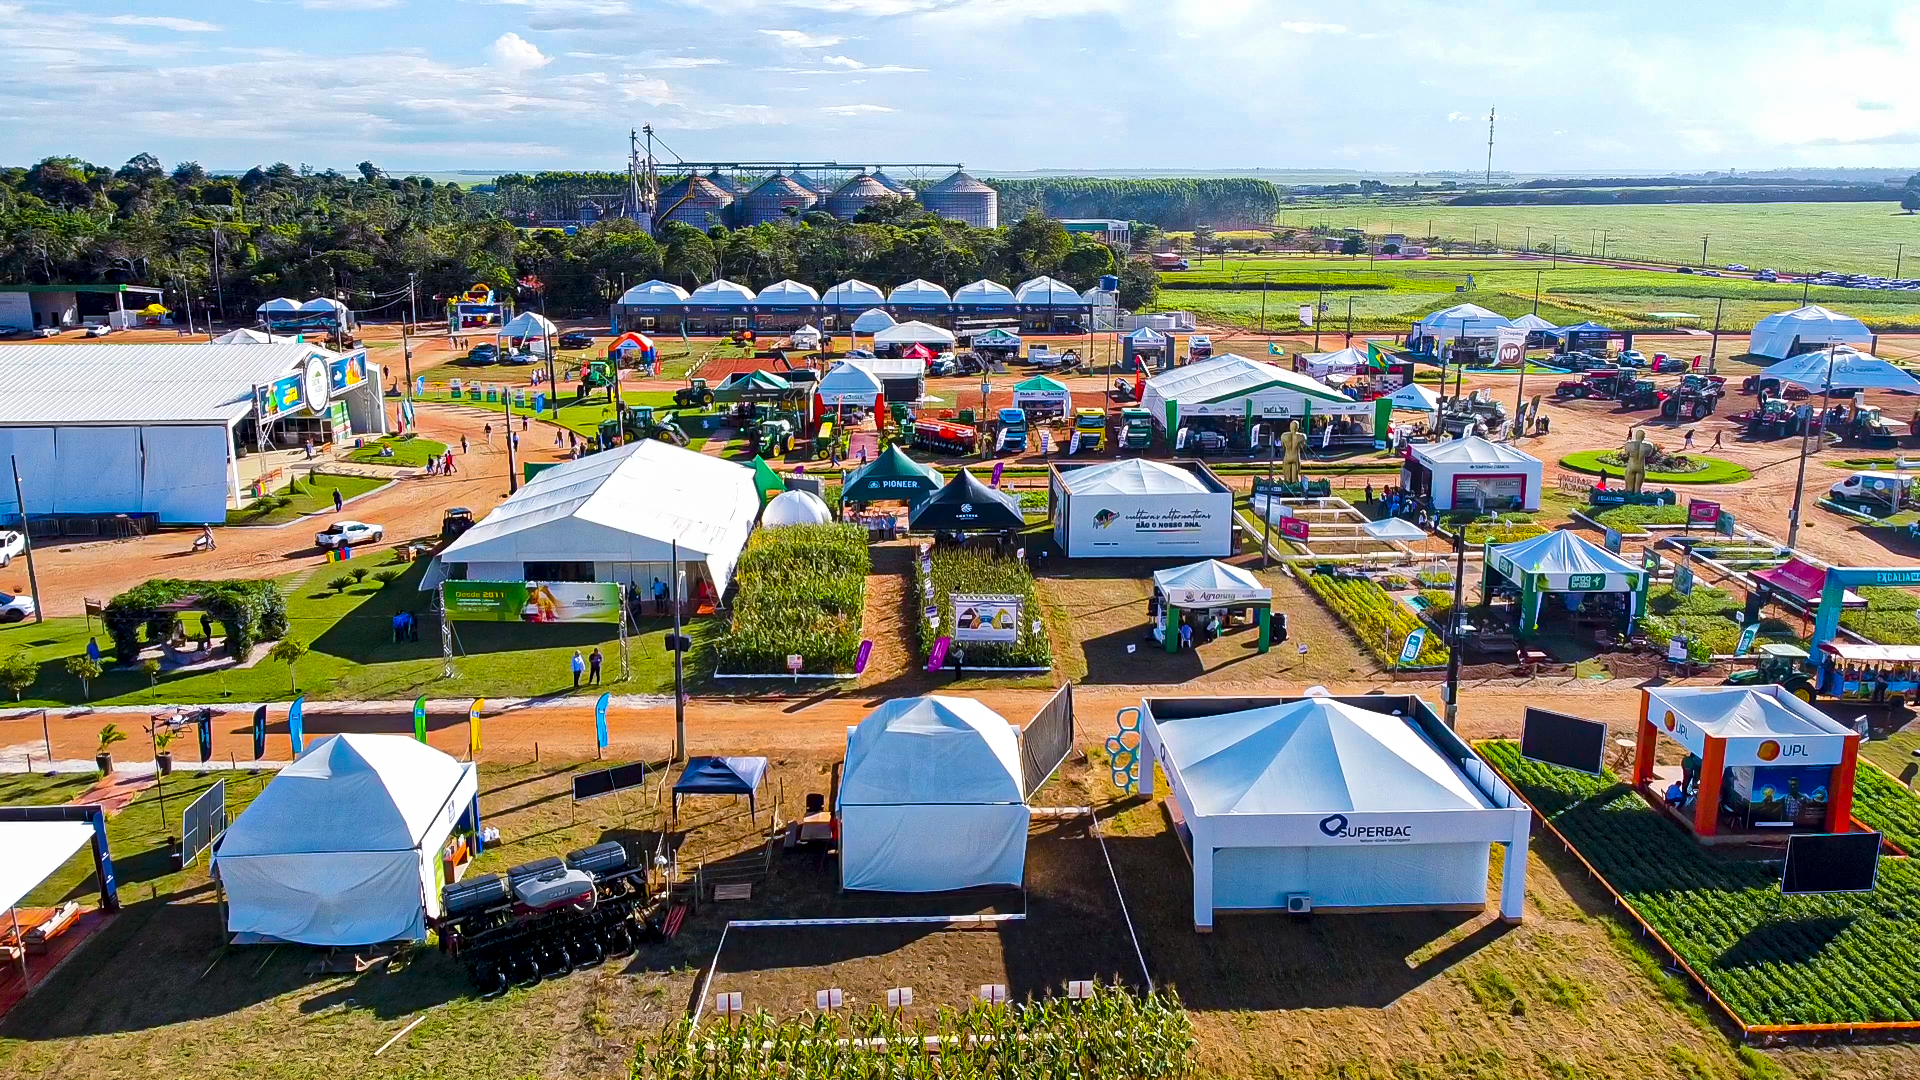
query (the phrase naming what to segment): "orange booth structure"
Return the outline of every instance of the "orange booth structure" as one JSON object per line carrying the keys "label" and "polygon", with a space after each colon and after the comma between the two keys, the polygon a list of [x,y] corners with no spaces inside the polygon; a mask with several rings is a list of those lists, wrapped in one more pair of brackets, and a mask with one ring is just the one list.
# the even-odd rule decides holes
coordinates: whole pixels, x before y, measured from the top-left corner
{"label": "orange booth structure", "polygon": [[[1851,809],[1860,735],[1830,719],[1779,686],[1758,687],[1683,687],[1643,690],[1643,708],[1637,732],[1633,784],[1678,813],[1702,839],[1732,833],[1746,838],[1795,832],[1851,832]],[[1660,737],[1670,738],[1690,754],[1679,781],[1680,799],[1655,788],[1655,751]]]}

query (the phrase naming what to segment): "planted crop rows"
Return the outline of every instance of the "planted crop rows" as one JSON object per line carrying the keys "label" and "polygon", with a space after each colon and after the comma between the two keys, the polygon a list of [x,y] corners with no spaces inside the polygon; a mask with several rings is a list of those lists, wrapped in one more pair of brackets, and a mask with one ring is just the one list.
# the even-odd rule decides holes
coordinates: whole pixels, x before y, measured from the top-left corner
{"label": "planted crop rows", "polygon": [[1024,561],[968,549],[937,547],[931,550],[931,580],[927,576],[922,562],[916,557],[914,577],[915,596],[921,606],[935,607],[938,622],[929,623],[924,617],[916,618],[919,657],[925,661],[938,637],[952,635],[954,613],[950,595],[1016,595],[1023,601],[1017,641],[1011,644],[973,641],[954,643],[953,648],[965,648],[966,667],[1021,667],[1044,668],[1051,666],[1051,648],[1042,619],[1032,575]]}
{"label": "planted crop rows", "polygon": [[[1480,749],[1690,967],[1748,1025],[1814,1025],[1920,1021],[1920,869],[1909,859],[1882,858],[1877,888],[1871,893],[1788,897],[1779,893],[1779,866],[1700,845],[1609,772],[1600,778],[1520,758],[1517,743],[1495,740]],[[1873,795],[1874,803],[1894,792]]]}
{"label": "planted crop rows", "polygon": [[870,558],[865,531],[857,526],[828,524],[795,526],[757,531],[743,553],[734,575],[739,587],[727,633],[713,645],[719,672],[730,674],[785,674],[788,654],[802,655],[804,673],[824,674],[852,672],[857,658]]}
{"label": "planted crop rows", "polygon": [[[1360,579],[1341,579],[1330,575],[1307,573],[1301,577],[1310,590],[1342,620],[1368,650],[1383,664],[1393,666],[1409,633],[1423,625],[1418,616],[1373,581]],[[1447,664],[1447,650],[1438,633],[1429,630],[1415,664],[1421,666]]]}

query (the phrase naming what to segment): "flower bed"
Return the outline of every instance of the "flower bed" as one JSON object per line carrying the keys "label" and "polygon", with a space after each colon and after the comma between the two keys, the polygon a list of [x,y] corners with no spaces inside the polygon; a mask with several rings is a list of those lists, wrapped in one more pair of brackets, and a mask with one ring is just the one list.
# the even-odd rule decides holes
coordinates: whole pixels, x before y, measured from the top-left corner
{"label": "flower bed", "polygon": [[[1385,665],[1394,666],[1407,635],[1423,625],[1419,617],[1373,581],[1361,579],[1340,579],[1328,574],[1306,573],[1301,576],[1308,588],[1347,625],[1366,649]],[[1436,634],[1429,631],[1414,666],[1437,666],[1447,663],[1447,649]]]}
{"label": "flower bed", "polygon": [[[1682,471],[1666,471],[1650,467],[1645,479],[1651,484],[1705,484],[1736,483],[1751,479],[1752,474],[1742,466],[1728,460],[1695,454],[1666,457],[1661,462],[1669,464],[1680,462]],[[1591,450],[1576,452],[1562,457],[1559,463],[1564,468],[1591,475],[1606,474],[1617,478],[1625,471],[1618,450]]]}
{"label": "flower bed", "polygon": [[[1725,655],[1733,653],[1744,628],[1730,616],[1743,608],[1741,601],[1728,591],[1697,583],[1689,596],[1681,596],[1669,585],[1655,585],[1648,589],[1648,612],[1640,622],[1650,641],[1663,650],[1676,633],[1690,640],[1690,655],[1702,661],[1714,654]],[[1772,642],[1797,644],[1801,642],[1792,624],[1777,618],[1762,618],[1756,644]]]}
{"label": "flower bed", "polygon": [[1050,668],[1051,648],[1040,610],[1032,575],[1024,561],[961,548],[935,547],[931,552],[933,598],[927,599],[926,588],[929,582],[923,563],[916,557],[914,579],[914,595],[921,605],[937,608],[937,623],[916,617],[918,655],[922,661],[927,659],[937,638],[953,634],[953,591],[966,595],[1009,595],[1021,597],[1022,609],[1017,630],[1018,638],[1013,644],[974,641],[953,643],[953,648],[964,648],[967,668]]}
{"label": "flower bed", "polygon": [[1687,521],[1687,509],[1678,505],[1641,506],[1623,505],[1596,512],[1589,511],[1589,516],[1601,525],[1613,528],[1623,533],[1639,532],[1647,525],[1685,525]]}
{"label": "flower bed", "polygon": [[787,674],[786,656],[798,653],[803,659],[802,674],[833,674],[853,672],[857,658],[870,558],[865,531],[857,526],[830,524],[757,530],[742,555],[734,575],[738,586],[728,631],[713,644],[717,670],[724,674]]}
{"label": "flower bed", "polygon": [[1920,866],[1912,859],[1881,859],[1877,888],[1872,893],[1782,896],[1778,867],[1700,844],[1609,773],[1599,777],[1521,759],[1517,743],[1501,740],[1479,744],[1478,749],[1560,833],[1743,1023],[1750,1025],[1806,1025],[1920,1021],[1920,968],[1911,958],[1920,952],[1920,923],[1912,915],[1920,905]]}

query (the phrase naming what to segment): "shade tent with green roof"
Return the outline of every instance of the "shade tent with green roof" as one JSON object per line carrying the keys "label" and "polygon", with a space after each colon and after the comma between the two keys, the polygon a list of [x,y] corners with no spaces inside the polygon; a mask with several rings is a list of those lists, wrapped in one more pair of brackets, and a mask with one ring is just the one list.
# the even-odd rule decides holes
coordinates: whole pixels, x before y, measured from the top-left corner
{"label": "shade tent with green roof", "polygon": [[743,402],[779,400],[793,393],[795,388],[788,380],[772,372],[757,369],[753,371],[733,373],[713,389],[714,399],[719,402]]}
{"label": "shade tent with green roof", "polygon": [[842,503],[903,502],[916,506],[942,487],[945,481],[934,468],[915,461],[895,444],[882,451],[873,461],[845,474],[841,495]]}
{"label": "shade tent with green roof", "polygon": [[1497,546],[1489,539],[1483,547],[1482,602],[1490,597],[1493,575],[1504,577],[1520,589],[1519,636],[1530,636],[1538,632],[1543,596],[1548,593],[1577,594],[1626,593],[1628,624],[1645,612],[1649,577],[1646,570],[1571,532],[1557,529],[1525,540]]}
{"label": "shade tent with green roof", "polygon": [[1179,647],[1177,612],[1181,610],[1233,609],[1247,607],[1255,609],[1259,628],[1258,653],[1267,653],[1270,647],[1272,590],[1264,585],[1249,571],[1215,560],[1210,559],[1183,566],[1157,571],[1153,575],[1154,590],[1159,600],[1159,616],[1162,621],[1162,639],[1168,652],[1177,652]]}
{"label": "shade tent with green roof", "polygon": [[1037,413],[1063,415],[1072,409],[1071,391],[1063,383],[1044,375],[1039,375],[1015,384],[1012,397],[1014,407]]}
{"label": "shade tent with green roof", "polygon": [[915,506],[910,513],[909,530],[916,532],[1002,532],[1024,528],[1025,518],[1018,501],[1012,495],[989,488],[964,467],[955,478]]}
{"label": "shade tent with green roof", "polygon": [[785,481],[761,456],[755,455],[751,464],[754,474],[754,484],[759,493],[762,506],[786,489]]}

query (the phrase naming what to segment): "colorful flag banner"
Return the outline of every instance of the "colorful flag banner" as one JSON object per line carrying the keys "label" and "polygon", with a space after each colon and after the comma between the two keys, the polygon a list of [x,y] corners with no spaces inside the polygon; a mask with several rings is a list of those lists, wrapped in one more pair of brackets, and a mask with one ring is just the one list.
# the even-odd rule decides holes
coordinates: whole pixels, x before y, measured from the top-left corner
{"label": "colorful flag banner", "polygon": [[426,698],[423,694],[414,701],[413,715],[416,739],[423,744],[427,744],[427,719]]}
{"label": "colorful flag banner", "polygon": [[469,711],[470,745],[470,753],[476,757],[481,748],[482,742],[480,721],[484,703],[484,698],[478,698],[473,701]]}
{"label": "colorful flag banner", "polygon": [[597,747],[603,750],[609,745],[609,739],[607,723],[607,713],[610,702],[610,693],[603,693],[596,702],[595,709],[596,737]]}
{"label": "colorful flag banner", "polygon": [[253,719],[253,758],[258,760],[264,757],[266,737],[267,706],[261,705],[255,711]]}
{"label": "colorful flag banner", "polygon": [[203,711],[197,725],[198,729],[198,743],[200,755],[200,761],[204,763],[210,760],[212,751],[212,722],[210,713]]}
{"label": "colorful flag banner", "polygon": [[303,720],[304,694],[295,698],[290,707],[288,721],[292,751],[296,759],[303,751]]}

